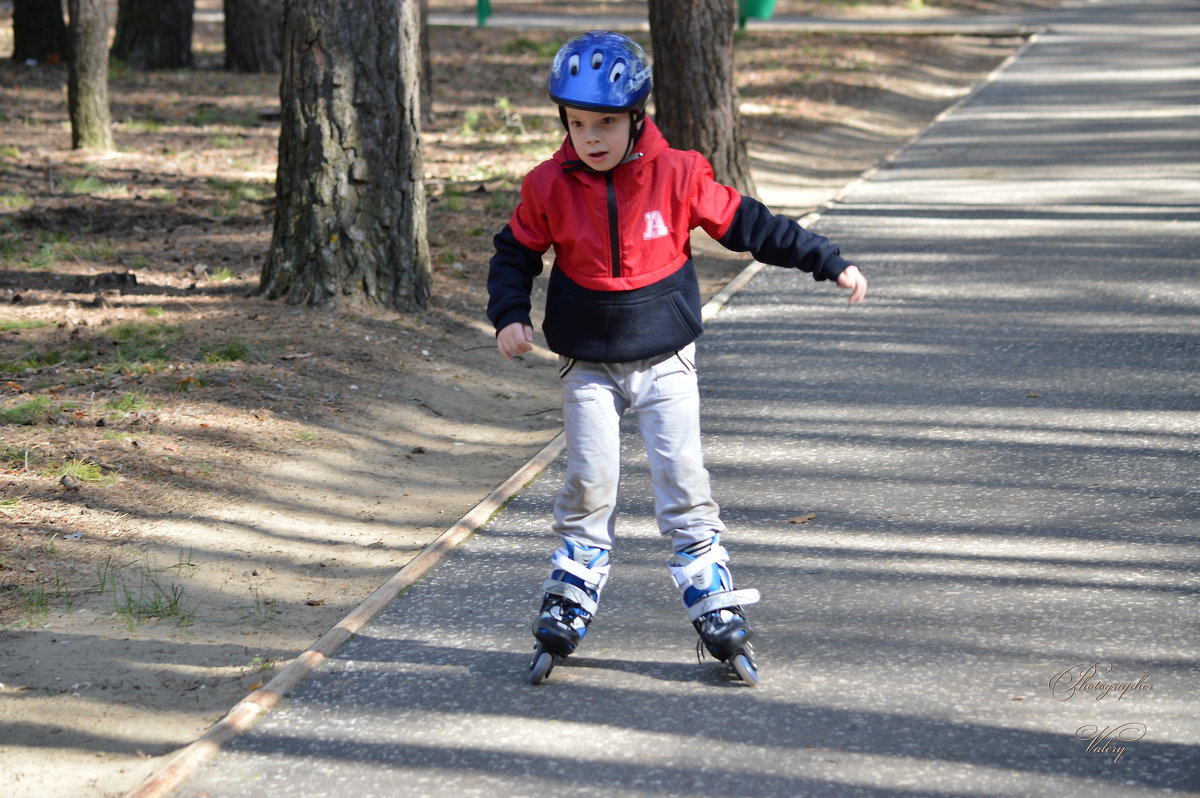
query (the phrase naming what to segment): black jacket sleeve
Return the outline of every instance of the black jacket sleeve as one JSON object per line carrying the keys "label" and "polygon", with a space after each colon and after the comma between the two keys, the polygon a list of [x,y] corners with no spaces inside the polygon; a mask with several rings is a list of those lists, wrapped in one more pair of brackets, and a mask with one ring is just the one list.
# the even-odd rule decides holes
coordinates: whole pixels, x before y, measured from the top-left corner
{"label": "black jacket sleeve", "polygon": [[773,215],[768,208],[756,199],[744,196],[729,228],[718,242],[732,251],[749,252],[759,261],[765,264],[799,269],[813,274],[815,280],[836,280],[850,263],[841,256],[839,249],[824,237],[806,230],[793,220],[783,215]]}
{"label": "black jacket sleeve", "polygon": [[542,254],[522,245],[515,237],[508,224],[494,238],[495,253],[491,259],[487,284],[489,295],[487,314],[497,332],[515,321],[532,326],[530,317],[532,281],[542,270]]}

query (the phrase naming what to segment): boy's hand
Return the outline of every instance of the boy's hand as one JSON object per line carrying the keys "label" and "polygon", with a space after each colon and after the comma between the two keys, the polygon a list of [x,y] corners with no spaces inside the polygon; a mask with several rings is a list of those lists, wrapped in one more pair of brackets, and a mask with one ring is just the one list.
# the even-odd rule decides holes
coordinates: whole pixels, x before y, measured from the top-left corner
{"label": "boy's hand", "polygon": [[533,339],[533,327],[515,321],[503,328],[498,334],[496,340],[499,351],[507,359],[531,351]]}
{"label": "boy's hand", "polygon": [[838,276],[837,285],[841,288],[851,292],[849,302],[853,304],[862,301],[866,296],[868,284],[866,278],[856,266],[850,265]]}

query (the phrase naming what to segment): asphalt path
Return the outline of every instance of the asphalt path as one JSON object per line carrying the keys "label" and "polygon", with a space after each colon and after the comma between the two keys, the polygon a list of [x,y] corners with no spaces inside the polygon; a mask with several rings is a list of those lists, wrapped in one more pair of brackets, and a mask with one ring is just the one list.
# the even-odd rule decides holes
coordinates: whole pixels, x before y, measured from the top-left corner
{"label": "asphalt path", "polygon": [[483,529],[383,611],[270,715],[206,764],[177,796],[518,796],[583,793],[630,796],[1172,796],[1200,792],[1200,629],[1200,511],[1200,10],[1193,1],[1100,1],[1046,14],[1047,29],[989,84],[823,213],[814,228],[838,242],[872,279],[867,304],[849,309],[842,294],[795,271],[764,269],[715,316],[700,344],[706,451],[739,586],[760,588],[765,598],[751,609],[763,682],[751,690],[714,661],[696,662],[693,633],[665,568],[668,547],[655,531],[644,458],[630,428],[612,580],[584,647],[538,687],[526,683],[531,623],[553,546],[547,523],[562,464],[557,460]]}

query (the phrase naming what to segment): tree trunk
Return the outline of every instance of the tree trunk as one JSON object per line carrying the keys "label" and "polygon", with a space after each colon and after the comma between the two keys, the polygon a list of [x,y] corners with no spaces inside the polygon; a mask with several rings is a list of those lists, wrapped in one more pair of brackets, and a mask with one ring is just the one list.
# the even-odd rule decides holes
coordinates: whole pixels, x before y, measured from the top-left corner
{"label": "tree trunk", "polygon": [[419,0],[285,0],[281,87],[281,125],[273,239],[259,285],[262,296],[315,305],[331,302],[373,303],[404,311],[424,306],[429,298],[431,282],[419,123],[418,54]]}
{"label": "tree trunk", "polygon": [[655,120],[673,147],[700,151],[712,164],[717,179],[748,195],[755,192],[745,145],[734,79],[733,35],[737,20],[737,0],[649,0],[648,8],[652,42],[655,109]]}
{"label": "tree trunk", "polygon": [[420,0],[420,97],[422,112],[422,121],[427,124],[431,124],[434,120],[433,101],[433,85],[428,20],[428,0]]}
{"label": "tree trunk", "polygon": [[190,68],[193,64],[192,47],[194,0],[119,0],[116,33],[111,54],[122,61],[130,68],[138,71],[164,69]]}
{"label": "tree trunk", "polygon": [[282,31],[282,0],[224,0],[224,15],[225,69],[230,71],[251,73],[280,71],[280,55]]}
{"label": "tree trunk", "polygon": [[57,63],[69,60],[70,42],[64,19],[61,0],[13,0],[13,33],[14,41],[12,58],[20,63],[31,60],[41,63]]}
{"label": "tree trunk", "polygon": [[72,134],[72,148],[77,149],[89,148],[112,150],[113,144],[108,89],[108,32],[106,0],[68,0],[71,25],[71,44],[74,56],[70,62],[68,84],[68,103]]}

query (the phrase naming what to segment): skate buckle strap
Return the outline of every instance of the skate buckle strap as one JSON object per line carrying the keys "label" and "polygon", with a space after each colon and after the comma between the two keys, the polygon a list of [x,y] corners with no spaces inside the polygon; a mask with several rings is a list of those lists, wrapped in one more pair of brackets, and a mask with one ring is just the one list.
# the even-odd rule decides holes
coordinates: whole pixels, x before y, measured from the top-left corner
{"label": "skate buckle strap", "polygon": [[694,622],[703,615],[712,611],[756,603],[761,599],[758,589],[751,589],[725,591],[709,594],[691,606],[687,608],[689,619]]}
{"label": "skate buckle strap", "polygon": [[695,576],[711,566],[727,563],[729,559],[728,551],[722,546],[718,544],[713,546],[702,556],[681,565],[676,565],[674,559],[669,567],[677,587],[682,591],[687,588]]}
{"label": "skate buckle strap", "polygon": [[551,578],[547,578],[543,584],[542,589],[544,593],[560,596],[577,605],[590,615],[595,614],[598,608],[598,602],[594,599],[584,590],[574,585]]}
{"label": "skate buckle strap", "polygon": [[589,567],[570,558],[564,549],[558,549],[552,557],[552,563],[555,568],[562,570],[580,579],[588,589],[599,593],[607,580],[611,564],[607,563],[594,568]]}

